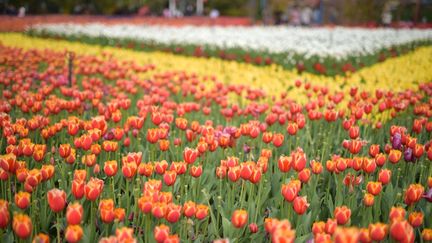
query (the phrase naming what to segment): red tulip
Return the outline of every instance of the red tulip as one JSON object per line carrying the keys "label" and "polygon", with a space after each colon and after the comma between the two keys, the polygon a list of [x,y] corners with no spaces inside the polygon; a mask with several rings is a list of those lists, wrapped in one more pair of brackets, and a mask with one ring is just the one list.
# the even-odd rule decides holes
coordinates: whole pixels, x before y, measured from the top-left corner
{"label": "red tulip", "polygon": [[74,202],[76,203],[69,204],[66,211],[66,219],[68,224],[73,225],[80,224],[82,219],[83,213],[83,209],[82,205],[78,202]]}
{"label": "red tulip", "polygon": [[4,229],[5,228],[6,228],[9,222],[10,216],[9,210],[8,203],[6,200],[0,199],[0,228]]}
{"label": "red tulip", "polygon": [[174,184],[176,180],[177,175],[176,171],[170,170],[169,171],[165,171],[163,178],[164,182],[167,186],[170,186]]}
{"label": "red tulip", "polygon": [[172,203],[169,203],[167,207],[167,212],[165,218],[168,222],[173,223],[177,222],[179,219],[181,215],[181,211],[182,207],[180,205],[176,205]]}
{"label": "red tulip", "polygon": [[293,203],[293,207],[295,212],[300,215],[304,214],[309,206],[309,204],[307,202],[306,197],[297,196],[294,200]]}
{"label": "red tulip", "polygon": [[84,187],[84,192],[87,199],[87,200],[94,201],[98,198],[102,191],[104,186],[104,182],[101,180],[97,178],[93,178],[92,176],[89,181]]}
{"label": "red tulip", "polygon": [[199,153],[197,149],[193,149],[186,147],[183,152],[183,157],[185,162],[189,164],[190,164],[194,163],[197,158],[199,154]]}
{"label": "red tulip", "polygon": [[63,211],[66,205],[66,193],[62,190],[60,190],[56,188],[55,188],[48,191],[47,196],[49,205],[53,212],[57,213]]}

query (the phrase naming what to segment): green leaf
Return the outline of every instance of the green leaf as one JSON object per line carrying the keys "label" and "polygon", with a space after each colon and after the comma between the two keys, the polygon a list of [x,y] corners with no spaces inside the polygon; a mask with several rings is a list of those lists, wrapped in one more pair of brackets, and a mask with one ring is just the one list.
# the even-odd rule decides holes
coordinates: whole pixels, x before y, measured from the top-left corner
{"label": "green leaf", "polygon": [[231,236],[233,231],[233,227],[231,223],[228,219],[224,218],[222,219],[223,233],[223,237],[227,237]]}

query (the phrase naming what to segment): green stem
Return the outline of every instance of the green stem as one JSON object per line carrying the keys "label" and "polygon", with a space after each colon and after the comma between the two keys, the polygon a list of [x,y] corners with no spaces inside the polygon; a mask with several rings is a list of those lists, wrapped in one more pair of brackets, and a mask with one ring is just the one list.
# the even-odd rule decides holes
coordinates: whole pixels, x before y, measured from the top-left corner
{"label": "green stem", "polygon": [[258,216],[258,213],[260,208],[261,194],[262,188],[262,184],[263,184],[261,180],[259,183],[257,197],[258,197],[257,201],[255,214],[254,219],[253,223],[254,222],[255,224]]}
{"label": "green stem", "polygon": [[62,242],[60,236],[61,227],[60,222],[60,213],[57,213],[57,223],[56,221],[57,225],[57,242],[60,243]]}

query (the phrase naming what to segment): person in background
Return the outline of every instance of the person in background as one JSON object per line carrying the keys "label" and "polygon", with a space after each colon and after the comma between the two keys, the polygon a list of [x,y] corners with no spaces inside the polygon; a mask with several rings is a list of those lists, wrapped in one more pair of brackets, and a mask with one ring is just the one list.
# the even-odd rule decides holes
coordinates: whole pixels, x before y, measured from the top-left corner
{"label": "person in background", "polygon": [[209,17],[213,19],[214,19],[218,18],[220,14],[218,10],[216,9],[212,9],[210,12]]}
{"label": "person in background", "polygon": [[307,7],[303,8],[303,9],[301,13],[301,21],[302,25],[307,26],[309,26],[311,21],[312,15],[312,11],[310,7]]}
{"label": "person in background", "polygon": [[290,24],[294,26],[300,26],[301,22],[300,16],[300,12],[297,6],[295,5],[290,12]]}
{"label": "person in background", "polygon": [[25,7],[21,6],[18,11],[18,17],[23,18],[21,17],[25,17],[26,11]]}

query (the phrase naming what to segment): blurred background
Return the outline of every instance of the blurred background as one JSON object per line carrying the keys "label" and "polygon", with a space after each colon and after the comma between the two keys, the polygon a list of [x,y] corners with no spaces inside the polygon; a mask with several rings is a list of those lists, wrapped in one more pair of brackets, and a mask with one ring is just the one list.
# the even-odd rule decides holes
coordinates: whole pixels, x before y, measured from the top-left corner
{"label": "blurred background", "polygon": [[408,26],[429,25],[432,21],[432,0],[122,0],[6,0],[0,0],[0,14],[23,17],[29,15],[106,15],[119,18],[132,16],[137,17],[145,16],[156,18],[193,18],[199,16],[205,16],[213,19],[223,17],[234,17],[244,24],[256,24],[277,25],[281,24],[309,26],[320,25],[344,25],[379,26],[396,25]]}

